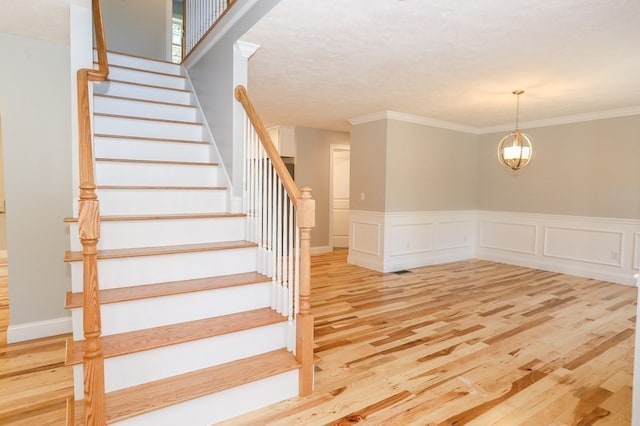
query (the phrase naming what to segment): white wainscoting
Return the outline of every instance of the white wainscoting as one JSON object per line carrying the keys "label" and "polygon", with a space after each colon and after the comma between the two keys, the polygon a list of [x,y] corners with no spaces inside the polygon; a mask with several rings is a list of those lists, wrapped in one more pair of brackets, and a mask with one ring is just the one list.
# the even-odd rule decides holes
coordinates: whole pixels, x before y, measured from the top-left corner
{"label": "white wainscoting", "polygon": [[465,210],[461,211],[401,212],[387,213],[381,212],[351,211],[350,226],[351,231],[348,262],[353,264],[382,272],[388,272],[472,258],[477,258],[608,281],[628,285],[635,285],[634,274],[638,272],[640,261],[640,220],[634,220],[509,212]]}
{"label": "white wainscoting", "polygon": [[484,259],[619,283],[629,285],[635,285],[633,275],[638,266],[640,251],[639,237],[640,221],[604,218],[489,211],[477,211],[476,216],[478,227],[478,244],[476,250],[476,257]]}
{"label": "white wainscoting", "polygon": [[474,250],[475,238],[474,211],[407,212],[391,213],[356,211],[352,210],[350,219],[351,235],[348,262],[382,272],[389,272],[422,266],[472,258]]}

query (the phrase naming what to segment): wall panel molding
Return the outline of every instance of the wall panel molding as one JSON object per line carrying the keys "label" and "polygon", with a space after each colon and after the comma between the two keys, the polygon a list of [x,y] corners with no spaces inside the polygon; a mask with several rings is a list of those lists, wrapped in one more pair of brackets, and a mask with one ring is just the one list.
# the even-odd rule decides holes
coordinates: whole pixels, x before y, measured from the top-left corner
{"label": "wall panel molding", "polygon": [[378,212],[352,211],[350,221],[351,234],[350,239],[349,263],[383,272],[390,272],[441,263],[476,258],[569,274],[628,285],[636,285],[633,276],[637,272],[640,262],[640,220],[636,220],[493,211],[462,210],[457,211],[399,212]]}

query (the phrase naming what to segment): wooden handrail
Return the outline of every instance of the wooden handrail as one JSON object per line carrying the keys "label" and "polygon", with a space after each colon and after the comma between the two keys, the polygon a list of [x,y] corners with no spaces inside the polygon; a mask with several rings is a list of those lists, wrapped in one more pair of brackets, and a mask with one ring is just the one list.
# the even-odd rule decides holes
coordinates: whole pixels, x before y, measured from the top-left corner
{"label": "wooden handrail", "polygon": [[307,396],[313,392],[313,386],[314,368],[313,363],[314,319],[311,313],[310,296],[311,292],[310,255],[310,242],[312,229],[315,225],[315,202],[311,196],[311,188],[305,187],[299,190],[279,154],[260,118],[248,97],[246,90],[242,85],[238,85],[235,90],[235,97],[243,105],[248,119],[253,126],[260,142],[278,175],[284,188],[296,207],[296,222],[300,232],[300,239],[299,256],[300,266],[298,302],[300,310],[296,316],[296,357],[301,365],[299,378],[299,396]]}
{"label": "wooden handrail", "polygon": [[265,150],[282,182],[282,183],[288,194],[290,199],[297,203],[301,196],[300,191],[293,180],[269,135],[269,134],[248,97],[244,86],[238,85],[235,89],[235,97],[243,106],[248,118],[253,125]]}
{"label": "wooden handrail", "polygon": [[104,425],[106,421],[104,375],[104,357],[101,345],[101,325],[97,257],[97,246],[100,232],[99,203],[96,192],[89,97],[89,82],[94,81],[103,81],[107,79],[109,71],[100,0],[92,0],[93,18],[98,56],[98,69],[81,69],[77,71],[78,122],[79,150],[79,174],[80,180],[78,225],[83,259],[83,331],[85,342],[85,352],[83,356],[84,384],[84,425]]}

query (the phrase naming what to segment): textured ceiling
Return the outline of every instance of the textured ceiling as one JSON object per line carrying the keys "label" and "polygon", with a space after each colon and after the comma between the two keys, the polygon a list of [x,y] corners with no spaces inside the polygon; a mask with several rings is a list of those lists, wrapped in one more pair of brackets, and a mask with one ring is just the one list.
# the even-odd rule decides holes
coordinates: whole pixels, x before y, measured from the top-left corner
{"label": "textured ceiling", "polygon": [[349,129],[348,118],[389,110],[485,129],[514,124],[515,98],[511,93],[515,89],[526,90],[521,99],[521,120],[525,122],[622,109],[640,112],[640,0],[405,0],[284,0],[242,38],[262,46],[250,60],[249,92],[266,124],[298,125],[331,129]]}

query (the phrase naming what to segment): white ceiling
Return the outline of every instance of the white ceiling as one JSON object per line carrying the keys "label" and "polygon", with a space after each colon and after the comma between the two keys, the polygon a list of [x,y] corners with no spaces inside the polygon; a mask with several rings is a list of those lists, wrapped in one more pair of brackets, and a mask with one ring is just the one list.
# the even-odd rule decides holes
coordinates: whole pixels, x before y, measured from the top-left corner
{"label": "white ceiling", "polygon": [[503,126],[512,127],[515,116],[515,89],[526,90],[521,99],[521,120],[525,122],[604,112],[610,115],[640,113],[640,0],[284,0],[244,36],[243,40],[262,45],[250,61],[249,93],[266,124],[297,125],[330,129],[349,129],[347,119],[387,110],[455,123],[486,131]]}
{"label": "white ceiling", "polygon": [[19,35],[42,40],[69,44],[69,4],[89,4],[91,0],[0,0],[0,32]]}

